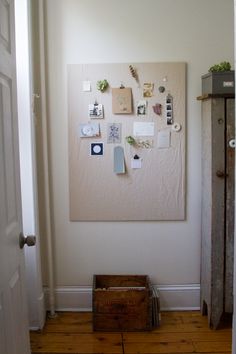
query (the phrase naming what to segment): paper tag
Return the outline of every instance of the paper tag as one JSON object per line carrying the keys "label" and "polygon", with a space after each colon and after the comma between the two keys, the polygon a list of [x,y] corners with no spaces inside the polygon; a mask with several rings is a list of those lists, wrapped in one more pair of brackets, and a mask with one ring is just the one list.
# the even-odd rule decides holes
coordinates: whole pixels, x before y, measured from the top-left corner
{"label": "paper tag", "polygon": [[234,87],[234,82],[232,81],[224,81],[223,83],[223,87]]}
{"label": "paper tag", "polygon": [[131,161],[131,168],[134,169],[140,169],[142,166],[142,161],[139,157],[139,159],[136,159],[132,158]]}

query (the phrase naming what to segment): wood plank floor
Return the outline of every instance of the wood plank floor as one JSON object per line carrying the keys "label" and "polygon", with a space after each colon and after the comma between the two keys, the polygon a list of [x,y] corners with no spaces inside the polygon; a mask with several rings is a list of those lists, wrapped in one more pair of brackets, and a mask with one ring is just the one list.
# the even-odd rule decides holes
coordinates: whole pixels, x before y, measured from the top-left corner
{"label": "wood plank floor", "polygon": [[92,327],[92,313],[74,312],[60,312],[56,318],[47,320],[45,328],[41,331],[30,333],[32,354],[104,354],[176,354],[193,353],[198,354],[202,353],[207,354],[224,354],[231,353],[231,321],[225,321],[219,330],[212,330],[208,328],[207,317],[203,317],[198,311],[189,311],[187,312],[163,312],[161,315],[161,323],[160,327],[150,332],[129,332],[117,333],[93,332]]}

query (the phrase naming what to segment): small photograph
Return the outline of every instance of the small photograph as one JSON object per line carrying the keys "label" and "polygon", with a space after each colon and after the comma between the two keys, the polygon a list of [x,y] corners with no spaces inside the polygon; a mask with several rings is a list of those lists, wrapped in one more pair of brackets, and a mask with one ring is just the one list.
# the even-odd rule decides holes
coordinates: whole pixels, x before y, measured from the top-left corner
{"label": "small photograph", "polygon": [[166,98],[166,105],[168,106],[169,105],[171,107],[173,103],[173,98],[169,93]]}
{"label": "small photograph", "polygon": [[145,97],[149,98],[153,96],[154,84],[152,83],[144,83],[143,86],[143,97]]}
{"label": "small photograph", "polygon": [[148,114],[147,113],[147,101],[145,100],[140,100],[137,105],[137,115],[139,116]]}
{"label": "small photograph", "polygon": [[104,143],[102,142],[98,142],[100,143],[96,142],[95,144],[95,142],[90,144],[90,155],[93,156],[103,156],[104,150]]}
{"label": "small photograph", "polygon": [[79,127],[79,133],[81,138],[96,137],[100,136],[100,127],[99,123],[88,123],[86,124],[80,124]]}
{"label": "small photograph", "polygon": [[95,103],[93,104],[89,104],[88,110],[89,114],[89,118],[94,119],[100,119],[104,118],[103,107],[103,105],[101,104]]}
{"label": "small photograph", "polygon": [[107,143],[113,143],[113,144],[117,143],[121,143],[121,123],[109,123],[107,126]]}

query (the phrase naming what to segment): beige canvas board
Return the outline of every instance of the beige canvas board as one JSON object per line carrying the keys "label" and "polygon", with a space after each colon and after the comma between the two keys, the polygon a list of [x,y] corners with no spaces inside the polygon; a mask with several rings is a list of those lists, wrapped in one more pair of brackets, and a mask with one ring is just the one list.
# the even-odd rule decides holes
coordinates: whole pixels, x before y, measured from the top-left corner
{"label": "beige canvas board", "polygon": [[[68,65],[68,95],[69,179],[70,201],[70,221],[132,221],[147,220],[160,221],[185,219],[185,140],[186,118],[186,63],[132,63],[138,74],[138,80],[134,79],[130,73],[128,62],[120,64],[80,64]],[[133,110],[131,114],[114,114],[112,107],[112,89],[119,87],[121,82],[132,91]],[[79,127],[84,124],[91,124],[92,120],[88,113],[88,107],[95,102],[103,106],[103,119],[95,119],[99,126],[99,136],[87,137],[81,137],[79,133]],[[125,173],[119,174],[114,173],[114,149],[117,145],[124,149],[124,165]],[[172,108],[173,124],[167,125],[165,106],[168,93],[173,97]],[[153,83],[152,97],[143,97],[143,83]],[[108,136],[112,124],[119,127],[119,139],[111,140]],[[108,89],[103,93],[96,88],[97,81],[105,79],[110,83]],[[136,108],[144,99],[145,103],[145,114],[139,115]],[[90,153],[92,143],[102,147],[102,152]],[[91,91],[83,91],[83,84],[86,80],[91,86]],[[128,136],[135,137],[136,145],[131,145],[126,141]],[[154,107],[160,105],[161,110],[156,113]],[[149,135],[142,137],[142,131]],[[160,88],[164,86],[165,90],[161,92]],[[137,155],[141,161],[137,163]],[[138,136],[133,134],[138,131]]]}

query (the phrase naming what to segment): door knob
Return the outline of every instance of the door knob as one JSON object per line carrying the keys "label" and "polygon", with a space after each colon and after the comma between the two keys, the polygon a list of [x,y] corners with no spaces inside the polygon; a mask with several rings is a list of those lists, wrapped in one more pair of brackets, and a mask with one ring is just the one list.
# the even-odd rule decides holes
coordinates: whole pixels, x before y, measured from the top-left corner
{"label": "door knob", "polygon": [[19,239],[19,245],[21,249],[25,246],[25,244],[30,247],[30,246],[34,246],[36,243],[36,236],[32,235],[28,235],[27,237],[23,237],[25,236],[21,233],[20,232]]}
{"label": "door knob", "polygon": [[228,176],[228,174],[223,171],[218,170],[216,173],[216,176],[220,178],[223,178]]}
{"label": "door knob", "polygon": [[231,139],[229,142],[229,146],[232,148],[235,148],[236,146],[236,140],[235,139]]}

